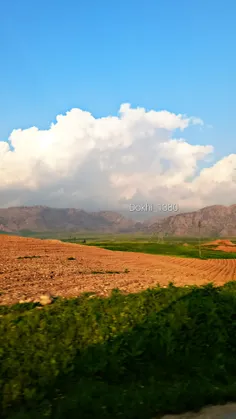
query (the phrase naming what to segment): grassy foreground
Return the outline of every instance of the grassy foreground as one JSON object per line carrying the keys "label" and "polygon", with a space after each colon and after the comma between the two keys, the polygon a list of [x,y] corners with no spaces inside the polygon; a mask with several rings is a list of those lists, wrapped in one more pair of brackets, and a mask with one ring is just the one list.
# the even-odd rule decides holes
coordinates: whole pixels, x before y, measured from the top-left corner
{"label": "grassy foreground", "polygon": [[65,300],[57,299],[55,303],[40,310],[33,304],[23,304],[10,307],[0,307],[0,416],[10,419],[37,419],[45,417],[54,419],[75,418],[109,418],[150,419],[164,413],[197,409],[209,403],[218,403],[236,399],[236,282],[231,282],[222,287],[215,288],[210,284],[204,287],[180,287],[157,288],[136,294],[123,295],[115,289],[111,297],[103,299],[86,294],[77,299]]}

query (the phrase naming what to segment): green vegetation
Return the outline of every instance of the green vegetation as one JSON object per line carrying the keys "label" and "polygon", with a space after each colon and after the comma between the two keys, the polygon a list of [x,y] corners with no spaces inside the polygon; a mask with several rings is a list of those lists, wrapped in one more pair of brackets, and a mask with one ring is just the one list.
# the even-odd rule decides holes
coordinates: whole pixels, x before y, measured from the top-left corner
{"label": "green vegetation", "polygon": [[9,232],[1,230],[0,231],[0,235],[19,235],[17,234],[16,234]]}
{"label": "green vegetation", "polygon": [[[173,243],[169,242],[165,243],[143,242],[135,242],[137,241],[129,242],[107,242],[88,242],[86,246],[95,246],[115,251],[136,252],[151,254],[168,255],[176,256],[180,257],[199,258],[199,252],[198,245],[194,244],[189,244],[186,246],[182,243]],[[201,253],[201,259],[236,259],[236,253],[229,253],[216,250],[212,249],[212,247],[202,246]]]}
{"label": "green vegetation", "polygon": [[[213,245],[205,246],[202,245],[215,239],[203,237],[201,239],[201,255],[199,255],[199,239],[195,237],[166,237],[162,240],[144,235],[121,235],[111,236],[105,235],[90,236],[86,236],[86,246],[95,246],[110,250],[116,251],[135,252],[151,254],[167,255],[181,257],[185,257],[207,259],[236,259],[236,253],[219,251],[214,249]],[[80,236],[61,238],[61,241],[78,244],[82,244],[82,239]],[[236,240],[232,239],[232,242],[236,244]]]}
{"label": "green vegetation", "polygon": [[[116,233],[118,234],[110,233],[102,233],[85,231],[75,232],[68,233],[68,231],[53,231],[37,232],[29,230],[21,230],[20,232],[15,234],[25,237],[44,239],[56,239],[70,242],[71,241],[77,241],[82,243],[83,239],[92,241],[105,240],[130,240],[134,239],[139,241],[139,240],[143,241],[144,239],[148,240],[148,236],[146,234],[134,233]],[[8,234],[7,232],[3,234]]]}
{"label": "green vegetation", "polygon": [[157,288],[136,294],[123,295],[118,290],[114,290],[110,298],[100,298],[92,294],[85,294],[79,298],[68,300],[58,299],[51,305],[38,310],[36,304],[23,304],[10,307],[0,307],[0,416],[10,419],[40,419],[44,418],[58,419],[71,418],[96,419],[113,418],[146,419],[166,413],[197,409],[209,403],[218,403],[236,399],[236,282],[231,282],[222,287],[214,287],[210,284],[204,287],[175,287],[170,284],[168,288]]}
{"label": "green vegetation", "polygon": [[[164,237],[162,241],[157,237],[142,233],[120,233],[116,234],[108,233],[81,232],[73,233],[69,236],[67,232],[35,232],[28,230],[21,230],[20,235],[27,237],[46,239],[57,239],[66,242],[82,244],[85,238],[87,246],[96,246],[111,250],[138,252],[152,254],[172,255],[173,256],[199,258],[199,237]],[[201,247],[201,259],[236,259],[236,253],[230,253],[214,250],[214,246]],[[217,237],[201,237],[201,244],[214,240]],[[223,237],[220,239],[229,239],[236,245],[236,241],[235,237]],[[186,242],[189,246],[183,246]]]}

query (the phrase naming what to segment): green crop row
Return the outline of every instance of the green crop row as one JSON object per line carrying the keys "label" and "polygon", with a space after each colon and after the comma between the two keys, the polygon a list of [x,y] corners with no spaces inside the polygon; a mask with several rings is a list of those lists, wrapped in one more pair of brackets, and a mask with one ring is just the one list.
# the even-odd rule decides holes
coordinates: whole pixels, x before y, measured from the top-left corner
{"label": "green crop row", "polygon": [[[180,243],[168,242],[164,243],[146,242],[140,242],[136,241],[130,242],[113,242],[106,241],[102,242],[90,242],[86,244],[89,246],[95,246],[114,251],[137,252],[150,254],[154,254],[174,256],[190,258],[199,258],[199,249],[197,244],[189,244],[188,246],[184,246],[184,243]],[[236,252],[226,252],[215,250],[211,247],[201,246],[201,259],[236,259]]]}

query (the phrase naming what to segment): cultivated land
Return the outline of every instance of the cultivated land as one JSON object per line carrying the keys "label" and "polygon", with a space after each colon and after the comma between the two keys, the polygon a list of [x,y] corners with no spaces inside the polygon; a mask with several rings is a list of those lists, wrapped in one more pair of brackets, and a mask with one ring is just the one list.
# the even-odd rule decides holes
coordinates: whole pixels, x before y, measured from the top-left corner
{"label": "cultivated land", "polygon": [[[196,284],[201,285],[211,281],[216,285],[222,285],[226,282],[236,279],[236,259],[225,259],[225,257],[234,257],[233,253],[216,252],[221,259],[202,260],[189,257],[193,248],[192,246],[180,247],[185,250],[187,258],[180,257],[137,253],[140,244],[122,243],[126,250],[137,248],[136,252],[116,251],[116,252],[101,248],[61,242],[56,240],[44,240],[1,235],[0,240],[0,304],[12,304],[24,299],[36,299],[39,295],[49,292],[54,296],[74,297],[86,291],[95,292],[99,295],[108,295],[115,287],[126,292],[137,292],[156,285],[167,286],[170,281],[179,286]],[[151,243],[152,252],[164,252],[163,245]],[[208,253],[216,258],[216,254],[210,249]],[[150,244],[146,243],[146,250],[150,252]],[[168,244],[166,252],[170,251],[171,246]],[[145,252],[145,242],[142,245],[141,252],[143,247]],[[101,246],[110,246],[104,242]],[[177,251],[174,245],[172,252]],[[118,248],[123,247],[121,242]],[[197,249],[194,250],[197,255]]]}
{"label": "cultivated land", "polygon": [[[197,239],[171,240],[161,243],[150,242],[138,237],[115,238],[99,237],[90,238],[85,245],[79,244],[80,238],[70,238],[74,243],[0,235],[0,416],[6,419],[60,419],[69,418],[98,419],[124,418],[131,419],[195,419],[235,419],[236,404],[206,408],[198,413],[171,414],[196,410],[204,406],[236,400],[236,367],[235,363],[236,333],[236,258],[234,241],[210,241],[206,239],[201,247],[201,258]],[[48,292],[57,298],[47,306],[37,303],[39,296]],[[82,294],[86,291],[93,292],[99,295]],[[59,296],[76,298],[63,299]]]}

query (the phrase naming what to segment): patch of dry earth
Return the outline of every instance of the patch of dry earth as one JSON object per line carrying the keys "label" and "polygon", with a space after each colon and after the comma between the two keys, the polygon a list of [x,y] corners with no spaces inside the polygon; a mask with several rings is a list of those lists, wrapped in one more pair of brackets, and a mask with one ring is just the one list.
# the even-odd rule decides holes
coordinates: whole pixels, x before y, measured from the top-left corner
{"label": "patch of dry earth", "polygon": [[176,415],[166,415],[161,418],[164,419],[236,419],[236,403],[227,403],[229,404],[218,406],[210,406],[203,409],[199,412],[197,413],[193,413],[189,412],[184,414]]}
{"label": "patch of dry earth", "polygon": [[[236,279],[236,259],[206,260],[192,259],[116,251],[112,251],[95,247],[90,247],[77,244],[65,243],[55,240],[44,240],[1,235],[0,240],[0,304],[14,304],[23,298],[32,299],[48,292],[53,295],[68,297],[77,296],[81,293],[87,291],[95,292],[99,295],[108,295],[114,287],[126,292],[136,292],[156,285],[167,286],[170,281],[179,286],[194,284],[201,285],[210,281],[220,286],[230,280]],[[41,256],[39,258],[17,259],[25,256]],[[121,273],[108,273],[108,271],[117,271]],[[72,256],[77,260],[67,260]],[[129,273],[125,273],[128,268]]]}

